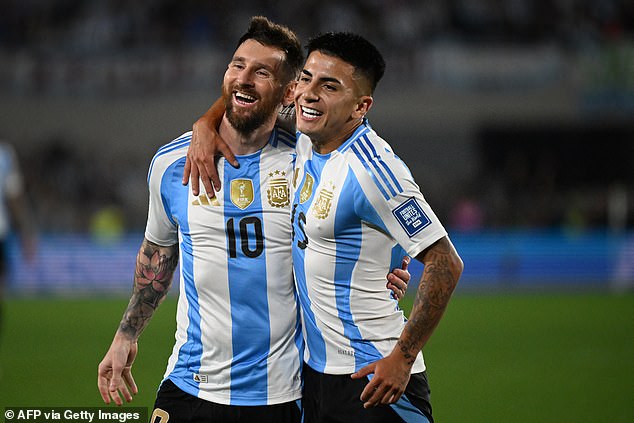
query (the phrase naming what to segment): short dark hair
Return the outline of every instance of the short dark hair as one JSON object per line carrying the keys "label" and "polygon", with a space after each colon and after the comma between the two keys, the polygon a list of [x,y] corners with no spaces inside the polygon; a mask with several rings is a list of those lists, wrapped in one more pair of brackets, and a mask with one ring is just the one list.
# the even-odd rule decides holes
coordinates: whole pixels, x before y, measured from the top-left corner
{"label": "short dark hair", "polygon": [[247,40],[252,39],[266,46],[277,48],[281,50],[285,53],[286,59],[284,63],[284,69],[288,82],[298,76],[304,61],[300,41],[294,32],[287,27],[279,24],[275,24],[265,17],[261,16],[255,16],[251,18],[249,27],[246,33],[242,35],[237,44],[238,47]]}
{"label": "short dark hair", "polygon": [[375,46],[366,39],[359,35],[347,32],[327,32],[310,39],[306,47],[308,56],[314,51],[318,51],[339,58],[355,67],[355,70],[364,76],[370,84],[373,93],[385,70],[385,62],[381,54]]}

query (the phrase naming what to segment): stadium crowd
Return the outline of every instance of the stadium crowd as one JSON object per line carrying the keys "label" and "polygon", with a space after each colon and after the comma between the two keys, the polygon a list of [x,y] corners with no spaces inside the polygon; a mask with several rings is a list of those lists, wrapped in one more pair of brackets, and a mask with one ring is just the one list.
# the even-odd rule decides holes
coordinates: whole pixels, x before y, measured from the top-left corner
{"label": "stadium crowd", "polygon": [[[0,92],[10,95],[86,96],[113,98],[210,88],[211,72],[221,72],[227,55],[244,24],[252,14],[264,14],[295,29],[302,39],[326,30],[352,30],[376,41],[390,65],[384,85],[393,87],[414,69],[414,83],[427,77],[419,68],[431,46],[457,43],[468,46],[491,45],[515,46],[554,45],[561,51],[572,53],[597,46],[634,38],[634,3],[624,0],[557,0],[553,1],[505,0],[452,0],[404,1],[357,0],[342,2],[327,0],[315,3],[303,3],[292,0],[244,0],[238,9],[228,0],[144,0],[140,1],[106,0],[87,2],[79,0],[5,0],[0,23]],[[132,160],[114,163],[87,157],[69,147],[69,141],[59,137],[40,141],[38,148],[18,151],[39,225],[59,231],[87,231],[106,210],[115,224],[119,218],[129,229],[141,229],[145,220],[143,205],[146,189],[138,184],[147,168]],[[607,182],[586,192],[556,176],[567,170],[547,161],[541,169],[545,181],[538,213],[509,214],[508,209],[523,210],[527,199],[516,194],[534,168],[515,167],[517,177],[502,177],[493,171],[479,175],[476,185],[491,187],[486,193],[470,186],[446,204],[438,204],[439,212],[453,216],[453,224],[466,230],[490,226],[609,226],[612,213],[624,200],[631,203],[633,180],[620,181],[631,191]],[[634,93],[632,77],[626,74],[620,81]],[[633,218],[630,211],[622,226],[631,227]],[[504,166],[514,168],[512,154]]]}
{"label": "stadium crowd", "polygon": [[[634,6],[627,0],[559,0],[553,1],[505,0],[450,0],[406,1],[355,0],[344,2],[329,0],[312,3],[297,2],[293,0],[245,0],[238,9],[231,1],[177,0],[146,0],[131,2],[116,0],[83,1],[79,0],[5,0],[0,18],[0,61],[13,64],[0,71],[0,89],[22,92],[105,94],[153,91],[159,89],[199,88],[208,84],[208,70],[223,66],[213,57],[224,57],[231,49],[241,23],[254,14],[265,14],[275,20],[291,25],[303,40],[322,31],[351,30],[377,41],[378,47],[385,53],[393,71],[386,76],[393,81],[399,72],[424,62],[430,44],[458,42],[471,44],[516,45],[554,44],[569,51],[585,49],[609,41],[631,36],[634,31]],[[186,51],[202,51],[192,62]]]}

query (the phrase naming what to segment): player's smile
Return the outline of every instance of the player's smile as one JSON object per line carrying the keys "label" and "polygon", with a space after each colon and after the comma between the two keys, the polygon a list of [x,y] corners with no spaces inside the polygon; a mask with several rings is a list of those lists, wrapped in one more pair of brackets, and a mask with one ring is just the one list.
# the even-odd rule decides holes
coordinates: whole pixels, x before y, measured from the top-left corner
{"label": "player's smile", "polygon": [[302,118],[306,120],[316,120],[324,114],[324,113],[317,110],[316,109],[305,106],[301,106],[300,109]]}
{"label": "player's smile", "polygon": [[257,103],[258,99],[254,94],[250,94],[244,91],[234,90],[233,93],[233,98],[235,103],[241,106],[247,107],[252,106]]}

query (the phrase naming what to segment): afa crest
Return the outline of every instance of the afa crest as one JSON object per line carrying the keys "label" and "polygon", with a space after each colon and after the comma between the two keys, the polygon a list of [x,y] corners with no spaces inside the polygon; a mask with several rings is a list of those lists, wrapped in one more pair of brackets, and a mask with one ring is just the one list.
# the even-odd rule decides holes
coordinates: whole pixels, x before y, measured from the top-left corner
{"label": "afa crest", "polygon": [[300,203],[304,203],[311,197],[313,190],[314,182],[314,178],[308,173],[306,173],[303,186],[302,187],[300,193]]}
{"label": "afa crest", "polygon": [[230,197],[233,204],[237,207],[241,209],[245,209],[253,202],[254,198],[254,193],[253,182],[248,179],[236,179],[231,181],[230,192]]}
{"label": "afa crest", "polygon": [[329,186],[330,189],[322,188],[319,192],[318,196],[316,200],[313,208],[313,212],[314,216],[318,219],[325,219],[328,217],[331,207],[335,188],[334,184],[330,181]]}
{"label": "afa crest", "polygon": [[281,208],[286,207],[290,204],[290,191],[288,182],[286,178],[286,173],[283,171],[274,170],[276,171],[269,173],[269,180],[267,192],[268,203],[273,207]]}

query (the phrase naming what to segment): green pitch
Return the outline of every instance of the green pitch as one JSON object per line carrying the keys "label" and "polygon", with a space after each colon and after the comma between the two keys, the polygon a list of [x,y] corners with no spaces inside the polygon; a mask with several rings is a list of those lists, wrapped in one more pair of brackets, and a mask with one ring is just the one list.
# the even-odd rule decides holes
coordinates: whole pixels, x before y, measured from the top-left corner
{"label": "green pitch", "polygon": [[[634,295],[585,294],[479,295],[455,295],[447,313],[425,351],[435,416],[438,423],[521,422],[591,422],[630,423],[634,418]],[[10,299],[5,304],[2,333],[0,337],[0,406],[61,406],[76,407],[101,406],[101,400],[96,387],[97,366],[107,349],[127,302],[125,298],[67,300],[55,299]],[[133,370],[140,392],[131,405],[151,407],[173,343],[175,300],[168,300],[161,307],[140,341],[140,350]],[[409,306],[407,298],[402,305],[407,310]]]}

